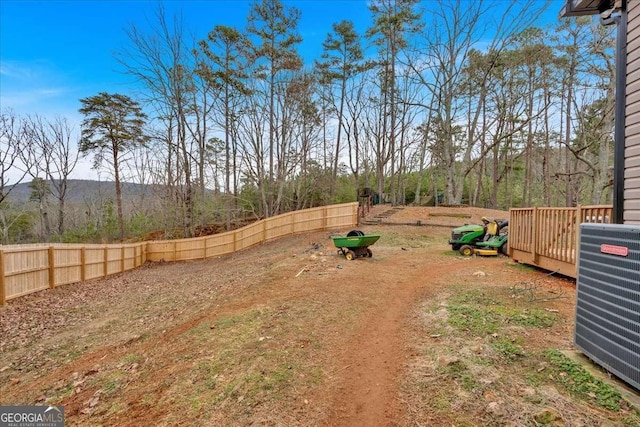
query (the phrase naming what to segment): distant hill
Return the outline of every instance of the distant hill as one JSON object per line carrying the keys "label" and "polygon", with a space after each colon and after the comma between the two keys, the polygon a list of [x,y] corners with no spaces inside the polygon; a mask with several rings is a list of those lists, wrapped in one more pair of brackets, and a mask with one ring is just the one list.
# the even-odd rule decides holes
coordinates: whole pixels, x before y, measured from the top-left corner
{"label": "distant hill", "polygon": [[[111,198],[115,199],[115,183],[108,181],[80,180],[68,180],[67,202],[71,203],[82,202],[88,200],[100,198]],[[130,183],[121,183],[123,195],[123,198],[144,196],[152,194],[153,186]],[[10,201],[19,202],[24,202],[28,201],[31,193],[29,186],[30,182],[24,182],[13,186],[8,198]]]}

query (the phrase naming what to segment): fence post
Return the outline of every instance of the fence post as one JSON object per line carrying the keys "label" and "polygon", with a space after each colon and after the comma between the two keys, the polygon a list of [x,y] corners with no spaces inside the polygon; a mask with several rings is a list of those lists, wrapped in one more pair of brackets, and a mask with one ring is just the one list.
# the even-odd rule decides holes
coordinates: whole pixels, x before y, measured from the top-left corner
{"label": "fence post", "polygon": [[267,238],[267,220],[265,219],[263,219],[263,227],[262,243],[266,242]]}
{"label": "fence post", "polygon": [[133,247],[133,268],[137,268],[138,266],[138,251],[141,245],[137,244]]}
{"label": "fence post", "polygon": [[106,277],[108,273],[108,247],[106,246],[105,245],[104,250],[103,263],[104,261],[103,270],[103,276]]}
{"label": "fence post", "polygon": [[0,249],[0,305],[4,306],[6,303],[6,285],[4,271],[4,253],[2,249]]}
{"label": "fence post", "polygon": [[290,233],[288,234],[294,234],[295,229],[295,225],[294,216],[295,212],[291,212],[290,215]]}
{"label": "fence post", "polygon": [[125,248],[124,244],[121,248],[121,272],[124,272],[125,270]]}
{"label": "fence post", "polygon": [[234,230],[233,233],[233,252],[236,252],[237,250],[237,238],[238,230]]}
{"label": "fence post", "polygon": [[55,258],[54,249],[52,245],[51,244],[48,248],[48,258],[49,268],[48,272],[49,280],[49,288],[55,288],[55,267],[54,262]]}
{"label": "fence post", "polygon": [[323,230],[326,230],[327,228],[328,221],[327,220],[328,213],[327,210],[327,206],[324,206],[323,209]]}
{"label": "fence post", "polygon": [[86,249],[83,245],[81,248],[80,260],[81,266],[81,281],[85,281],[86,279]]}

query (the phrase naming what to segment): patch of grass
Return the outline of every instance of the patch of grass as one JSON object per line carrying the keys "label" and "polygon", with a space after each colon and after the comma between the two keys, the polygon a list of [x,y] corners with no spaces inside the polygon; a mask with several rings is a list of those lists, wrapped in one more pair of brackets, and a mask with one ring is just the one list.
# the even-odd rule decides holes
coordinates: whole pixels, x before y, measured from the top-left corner
{"label": "patch of grass", "polygon": [[632,427],[640,427],[640,411],[635,411],[635,415],[631,414],[627,415],[620,420],[627,426]]}
{"label": "patch of grass", "polygon": [[457,361],[444,366],[438,368],[439,373],[446,376],[451,379],[453,379],[466,391],[472,391],[477,387],[477,383],[472,372],[468,368],[466,364],[461,361]]}
{"label": "patch of grass", "polygon": [[471,218],[471,214],[461,213],[444,213],[446,212],[439,213],[431,212],[428,216],[435,217],[442,217],[463,218]]}
{"label": "patch of grass", "polygon": [[532,386],[533,387],[537,388],[545,384],[546,382],[545,377],[538,372],[534,371],[532,366],[529,371],[525,374],[525,379],[527,384]]}
{"label": "patch of grass", "polygon": [[259,372],[255,372],[249,375],[245,378],[246,382],[246,393],[250,396],[254,396],[264,392],[278,392],[286,387],[292,376],[292,369],[287,366],[280,366],[276,369],[272,370],[264,370]]}
{"label": "patch of grass", "polygon": [[233,316],[222,318],[215,322],[215,328],[220,329],[226,329],[231,327],[235,325],[243,320],[243,316],[239,315],[235,316]]}
{"label": "patch of grass", "polygon": [[450,298],[450,301],[454,303],[461,304],[488,305],[495,305],[499,303],[499,301],[485,293],[480,290],[468,290],[454,296]]}
{"label": "patch of grass", "polygon": [[59,347],[55,348],[55,350],[48,352],[48,356],[58,359],[62,359],[65,363],[69,363],[75,360],[81,356],[83,352],[80,348],[76,347],[77,343],[73,342],[69,342]]}
{"label": "patch of grass", "polygon": [[571,359],[555,349],[550,349],[544,352],[547,359],[548,359],[554,372],[553,378],[562,385],[573,395],[583,399],[593,399],[602,407],[618,412],[621,408],[622,397],[616,389],[594,377],[581,366],[581,364]]}
{"label": "patch of grass", "polygon": [[496,333],[502,327],[507,325],[540,328],[549,327],[555,323],[557,316],[539,309],[523,309],[507,307],[501,303],[481,293],[471,291],[451,299],[448,305],[449,317],[449,324],[457,329],[467,331],[474,335],[479,336]]}
{"label": "patch of grass", "polygon": [[118,402],[114,402],[116,403],[112,403],[107,411],[107,416],[113,415],[116,414],[123,412],[124,408],[122,404]]}
{"label": "patch of grass", "polygon": [[217,364],[204,360],[199,360],[191,370],[191,382],[197,390],[201,387],[211,390],[215,389],[218,383],[217,379],[222,369]]}
{"label": "patch of grass", "polygon": [[450,397],[446,395],[440,394],[434,399],[433,406],[437,410],[445,412],[449,412],[451,409],[452,405],[450,399]]}
{"label": "patch of grass", "polygon": [[118,374],[113,374],[106,378],[106,382],[102,385],[101,389],[104,394],[108,396],[115,394],[121,385],[121,376]]}
{"label": "patch of grass", "polygon": [[73,395],[75,390],[72,383],[67,383],[63,387],[59,389],[54,391],[51,396],[46,399],[46,404],[52,404],[55,402],[59,402],[64,399]]}
{"label": "patch of grass", "polygon": [[136,363],[140,364],[142,361],[142,356],[138,354],[134,353],[129,353],[122,358],[122,360],[125,364],[129,364],[130,365]]}
{"label": "patch of grass", "polygon": [[535,271],[538,269],[534,266],[533,266],[526,264],[515,262],[507,262],[507,266],[512,267],[512,268],[527,271]]}
{"label": "patch of grass", "polygon": [[448,307],[449,313],[449,324],[459,330],[467,331],[474,335],[480,336],[495,333],[500,325],[499,320],[497,317],[478,307],[467,305],[450,304]]}
{"label": "patch of grass", "polygon": [[521,346],[524,340],[521,338],[512,339],[507,337],[500,337],[492,341],[491,345],[493,349],[507,360],[511,361],[517,358],[525,355],[525,354]]}

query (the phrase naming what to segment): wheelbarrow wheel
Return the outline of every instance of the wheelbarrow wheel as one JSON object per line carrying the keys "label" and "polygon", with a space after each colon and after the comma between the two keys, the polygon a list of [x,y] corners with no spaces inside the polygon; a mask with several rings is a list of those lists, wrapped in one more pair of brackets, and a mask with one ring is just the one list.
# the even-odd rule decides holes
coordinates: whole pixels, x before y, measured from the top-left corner
{"label": "wheelbarrow wheel", "polygon": [[372,251],[368,248],[367,249],[367,254],[366,254],[369,258],[373,257],[373,255]]}
{"label": "wheelbarrow wheel", "polygon": [[346,260],[350,261],[354,259],[355,259],[356,255],[354,254],[356,253],[351,250],[349,250],[345,255]]}
{"label": "wheelbarrow wheel", "polygon": [[359,230],[352,230],[347,233],[347,237],[365,236],[363,235],[365,235],[364,232],[363,232]]}

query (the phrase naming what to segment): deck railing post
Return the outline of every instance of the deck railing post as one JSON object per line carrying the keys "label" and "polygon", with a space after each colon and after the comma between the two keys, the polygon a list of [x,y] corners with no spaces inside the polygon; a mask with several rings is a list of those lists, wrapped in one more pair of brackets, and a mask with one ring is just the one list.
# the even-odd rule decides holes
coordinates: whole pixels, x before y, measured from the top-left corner
{"label": "deck railing post", "polygon": [[537,244],[538,240],[537,230],[538,216],[538,208],[534,206],[533,210],[532,221],[532,232],[530,245],[533,262],[536,263],[538,262]]}

